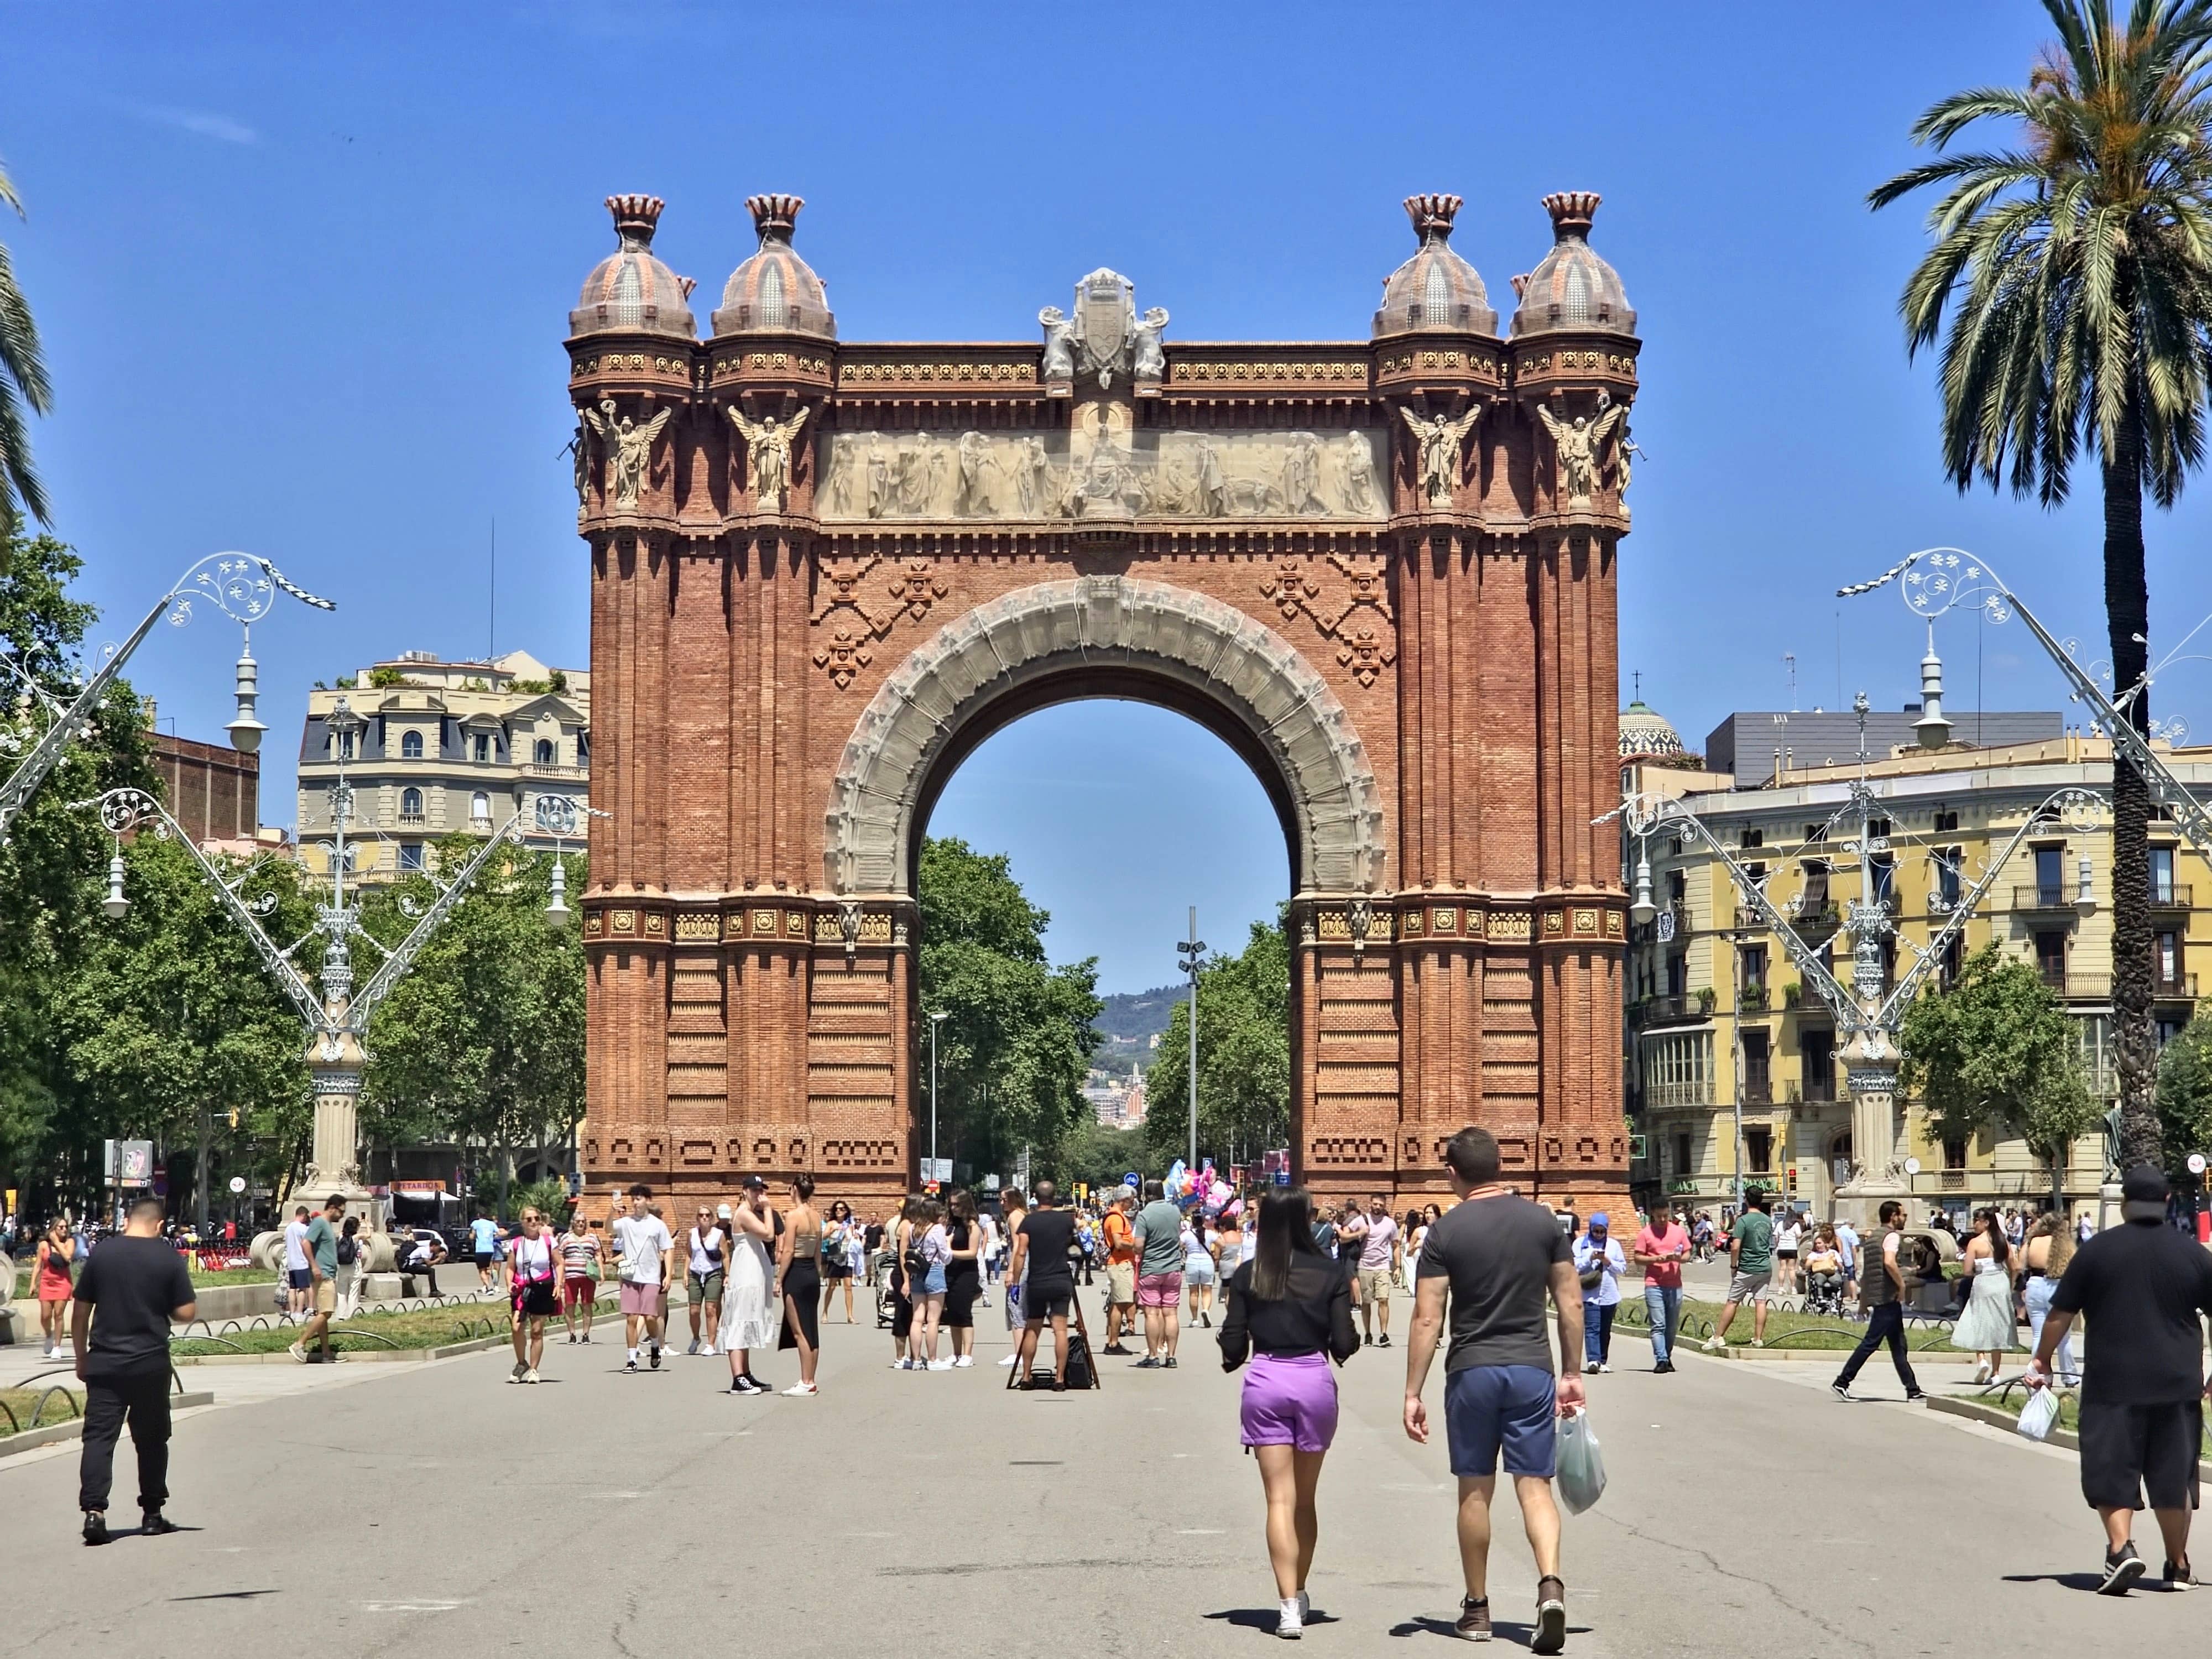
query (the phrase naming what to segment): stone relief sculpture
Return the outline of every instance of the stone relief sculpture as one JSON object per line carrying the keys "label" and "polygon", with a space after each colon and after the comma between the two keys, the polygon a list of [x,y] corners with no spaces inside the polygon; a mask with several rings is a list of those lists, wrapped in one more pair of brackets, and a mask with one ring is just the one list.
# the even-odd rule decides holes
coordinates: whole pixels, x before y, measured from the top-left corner
{"label": "stone relief sculpture", "polygon": [[1045,343],[1042,378],[1046,382],[1071,380],[1073,375],[1073,325],[1061,310],[1054,306],[1047,306],[1038,312],[1038,320],[1044,331]]}
{"label": "stone relief sculpture", "polygon": [[[1632,458],[1641,457],[1644,453],[1632,441],[1625,405],[1623,406],[1615,453],[1616,495],[1624,500],[1632,481]],[[1601,414],[1612,406],[1610,393],[1601,388],[1597,397]]]}
{"label": "stone relief sculpture", "polygon": [[588,506],[588,495],[592,471],[592,460],[591,452],[591,430],[584,413],[580,411],[576,430],[570,446],[574,464],[574,479],[580,514]]}
{"label": "stone relief sculpture", "polygon": [[1626,407],[1619,404],[1601,412],[1595,421],[1580,415],[1565,422],[1555,416],[1548,407],[1539,405],[1538,416],[1553,440],[1556,459],[1555,494],[1564,494],[1569,506],[1587,506],[1593,501],[1597,478],[1596,450],[1621,420]]}
{"label": "stone relief sculpture", "polygon": [[1417,473],[1422,498],[1431,507],[1449,507],[1458,479],[1462,443],[1480,415],[1480,405],[1475,404],[1456,420],[1443,416],[1425,419],[1406,406],[1400,411],[1417,445]]}
{"label": "stone relief sculpture", "polygon": [[793,445],[811,411],[803,408],[787,424],[770,416],[759,422],[751,421],[738,408],[728,410],[731,420],[747,443],[747,457],[758,510],[769,513],[783,512],[793,470]]}
{"label": "stone relief sculpture", "polygon": [[1070,434],[1017,434],[971,431],[833,432],[825,438],[820,505],[824,521],[1100,518],[1380,520],[1387,507],[1376,482],[1382,460],[1378,432],[1133,430],[1124,405],[1084,405]]}
{"label": "stone relief sculpture", "polygon": [[597,410],[584,410],[583,417],[610,456],[610,488],[616,509],[635,507],[648,470],[652,446],[674,411],[667,408],[641,426],[631,416],[617,416],[614,400],[603,398]]}
{"label": "stone relief sculpture", "polygon": [[1157,380],[1164,375],[1164,357],[1162,337],[1170,319],[1168,310],[1155,306],[1146,310],[1134,329],[1133,377],[1139,380]]}

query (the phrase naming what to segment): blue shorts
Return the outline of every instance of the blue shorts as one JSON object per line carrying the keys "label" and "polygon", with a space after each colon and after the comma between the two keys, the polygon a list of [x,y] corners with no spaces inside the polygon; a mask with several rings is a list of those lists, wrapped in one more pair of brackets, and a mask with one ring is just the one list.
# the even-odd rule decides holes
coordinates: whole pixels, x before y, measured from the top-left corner
{"label": "blue shorts", "polygon": [[1455,1476],[1479,1478],[1494,1475],[1502,1448],[1506,1474],[1549,1479],[1555,1474],[1556,1380],[1550,1370],[1526,1365],[1476,1365],[1447,1375],[1444,1406],[1450,1466]]}
{"label": "blue shorts", "polygon": [[311,1288],[313,1276],[310,1268],[288,1269],[288,1284],[290,1289],[305,1290]]}

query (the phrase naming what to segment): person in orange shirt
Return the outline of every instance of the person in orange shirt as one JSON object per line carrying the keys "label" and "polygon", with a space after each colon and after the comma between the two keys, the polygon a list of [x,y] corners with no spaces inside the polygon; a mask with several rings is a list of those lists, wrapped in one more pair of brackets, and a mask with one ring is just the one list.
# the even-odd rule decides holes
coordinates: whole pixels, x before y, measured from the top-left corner
{"label": "person in orange shirt", "polygon": [[1129,1353],[1121,1339],[1124,1334],[1134,1334],[1137,1249],[1130,1212],[1134,1204],[1134,1195],[1126,1185],[1115,1188],[1102,1224],[1107,1249],[1109,1285],[1107,1341],[1101,1352],[1109,1355]]}

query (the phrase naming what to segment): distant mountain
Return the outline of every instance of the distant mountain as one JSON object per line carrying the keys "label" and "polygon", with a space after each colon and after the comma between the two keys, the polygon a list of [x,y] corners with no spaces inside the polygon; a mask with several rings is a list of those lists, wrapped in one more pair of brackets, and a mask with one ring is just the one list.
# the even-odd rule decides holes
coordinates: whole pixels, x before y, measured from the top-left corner
{"label": "distant mountain", "polygon": [[1150,1037],[1167,1031],[1173,1004],[1188,997],[1186,986],[1170,985],[1137,994],[1114,994],[1103,998],[1104,1006],[1092,1027],[1110,1040],[1148,1047]]}

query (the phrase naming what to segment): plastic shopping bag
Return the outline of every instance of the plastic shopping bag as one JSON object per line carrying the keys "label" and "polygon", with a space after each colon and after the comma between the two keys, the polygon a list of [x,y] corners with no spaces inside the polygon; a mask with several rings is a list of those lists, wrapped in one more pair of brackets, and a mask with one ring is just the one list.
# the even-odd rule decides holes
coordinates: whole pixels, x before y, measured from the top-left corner
{"label": "plastic shopping bag", "polygon": [[1571,1514],[1580,1514],[1598,1503],[1607,1484],[1601,1447],[1585,1410],[1577,1409],[1560,1421],[1558,1431],[1557,1472],[1559,1497]]}
{"label": "plastic shopping bag", "polygon": [[2059,1403],[2055,1391],[2047,1386],[2032,1390],[2018,1420],[2018,1432],[2027,1438],[2039,1442],[2045,1439],[2057,1422],[2059,1414]]}

